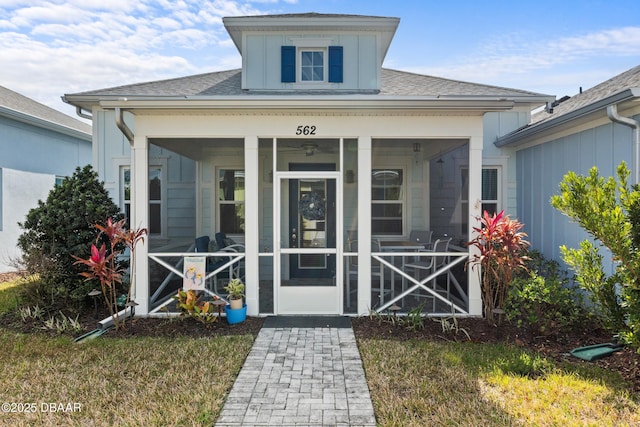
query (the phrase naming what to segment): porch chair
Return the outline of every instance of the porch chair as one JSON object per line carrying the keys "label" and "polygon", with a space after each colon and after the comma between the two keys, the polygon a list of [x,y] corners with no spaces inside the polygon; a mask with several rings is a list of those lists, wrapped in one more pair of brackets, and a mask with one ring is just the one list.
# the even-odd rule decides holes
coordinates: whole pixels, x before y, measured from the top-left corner
{"label": "porch chair", "polygon": [[[222,271],[213,277],[213,286],[215,294],[220,294],[218,287],[218,281],[221,280],[226,284],[231,278],[239,278],[244,281],[243,268],[243,261],[240,261],[229,266],[228,270]],[[218,250],[218,252],[237,253],[245,253],[245,247],[241,244],[232,244]],[[215,269],[231,260],[229,257],[221,256],[215,265]]]}
{"label": "porch chair", "polygon": [[[383,265],[373,260],[372,259],[371,268],[371,278],[377,278],[378,282],[378,287],[372,287],[370,291],[379,293],[380,305],[384,302],[384,296],[392,291],[390,290],[384,290],[384,284]],[[357,281],[358,277],[358,256],[351,256],[349,259],[346,286],[347,306],[351,307],[351,293],[356,291],[351,289],[351,279],[354,275]],[[380,252],[380,242],[376,239],[371,239],[371,252]],[[358,240],[352,240],[349,244],[349,252],[358,252]]]}
{"label": "porch chair", "polygon": [[411,230],[409,237],[409,240],[413,242],[417,242],[424,245],[426,250],[431,249],[433,231],[429,230]]}
{"label": "porch chair", "polygon": [[[421,261],[416,261],[404,264],[403,269],[406,273],[413,272],[414,276],[419,280],[421,271],[426,271],[429,275],[448,263],[449,257],[447,256],[430,256],[427,260]],[[434,243],[432,249],[424,252],[447,252],[450,244],[451,238],[445,239],[437,239]],[[431,289],[437,292],[443,292],[437,289],[437,277],[431,281]],[[447,271],[447,285],[445,291],[448,299],[450,294],[449,283],[449,276]],[[435,297],[428,295],[416,294],[416,296],[431,297],[434,299],[434,312],[435,310]]]}

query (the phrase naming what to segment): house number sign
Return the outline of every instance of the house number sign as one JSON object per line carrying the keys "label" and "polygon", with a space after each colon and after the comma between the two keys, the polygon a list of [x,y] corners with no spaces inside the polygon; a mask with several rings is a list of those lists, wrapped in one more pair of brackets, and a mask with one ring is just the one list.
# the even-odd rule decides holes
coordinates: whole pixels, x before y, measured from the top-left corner
{"label": "house number sign", "polygon": [[295,134],[298,135],[316,135],[316,126],[314,125],[300,125],[298,126],[297,126]]}

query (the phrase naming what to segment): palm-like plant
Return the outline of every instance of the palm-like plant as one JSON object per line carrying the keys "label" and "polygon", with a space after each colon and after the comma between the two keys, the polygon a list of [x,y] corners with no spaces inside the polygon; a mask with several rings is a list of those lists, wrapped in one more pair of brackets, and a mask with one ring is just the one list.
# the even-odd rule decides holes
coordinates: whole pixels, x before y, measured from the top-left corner
{"label": "palm-like plant", "polygon": [[485,318],[491,323],[495,323],[494,316],[494,309],[503,307],[508,292],[509,286],[516,272],[521,269],[525,269],[525,252],[530,243],[525,240],[527,234],[521,231],[523,224],[516,220],[511,220],[503,211],[492,215],[484,210],[483,216],[477,219],[481,222],[481,227],[474,227],[475,237],[467,245],[479,249],[470,258],[467,264],[472,264],[473,269],[478,267],[481,281],[483,302]]}

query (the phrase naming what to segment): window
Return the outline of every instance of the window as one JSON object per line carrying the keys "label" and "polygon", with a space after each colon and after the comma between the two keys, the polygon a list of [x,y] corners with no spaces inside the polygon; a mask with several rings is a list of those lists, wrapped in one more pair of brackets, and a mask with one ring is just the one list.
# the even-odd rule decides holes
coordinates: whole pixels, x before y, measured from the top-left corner
{"label": "window", "polygon": [[312,48],[308,47],[281,46],[281,81],[287,83],[293,83],[297,81],[304,82],[320,82],[343,83],[343,46],[337,46],[317,47]]}
{"label": "window", "polygon": [[[149,166],[149,235],[162,235],[162,168],[158,166]],[[128,221],[131,215],[131,172],[129,166],[121,168],[121,184],[120,195],[123,212]],[[126,224],[129,228],[129,223]]]}
{"label": "window", "polygon": [[312,81],[316,82],[325,80],[324,73],[324,51],[320,50],[303,50],[301,53],[301,66],[300,70],[301,74],[301,81]]}
{"label": "window", "polygon": [[56,176],[55,179],[55,185],[56,187],[62,185],[63,181],[64,181],[65,177],[61,176]]}
{"label": "window", "polygon": [[220,230],[227,234],[244,234],[245,228],[245,179],[244,170],[240,169],[218,169],[218,210]]}
{"label": "window", "polygon": [[[500,205],[499,198],[499,169],[495,167],[491,168],[482,168],[481,199],[482,206],[481,212],[487,211],[491,215],[497,213]],[[461,223],[462,229],[461,231],[466,234],[468,229],[468,220],[469,216],[468,201],[468,169],[461,169],[461,179],[462,219]]]}
{"label": "window", "polygon": [[403,231],[404,195],[404,178],[402,169],[373,169],[372,174],[372,234],[377,235],[402,235]]}

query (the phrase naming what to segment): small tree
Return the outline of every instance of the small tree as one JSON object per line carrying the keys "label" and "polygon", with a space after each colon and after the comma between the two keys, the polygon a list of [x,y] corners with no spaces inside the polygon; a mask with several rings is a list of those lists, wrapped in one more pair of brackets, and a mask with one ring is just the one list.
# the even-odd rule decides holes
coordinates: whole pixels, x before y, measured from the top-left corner
{"label": "small tree", "polygon": [[523,254],[529,245],[525,238],[527,234],[521,231],[523,224],[516,220],[512,220],[502,210],[499,214],[490,215],[486,210],[482,218],[478,218],[482,227],[473,227],[476,234],[474,239],[466,244],[475,247],[480,251],[471,257],[467,263],[480,268],[484,314],[488,322],[495,323],[494,316],[494,309],[498,308],[503,309],[513,277],[520,270],[525,268],[525,263],[526,258]]}
{"label": "small tree", "polygon": [[94,225],[108,217],[117,218],[121,217],[119,208],[113,202],[90,165],[83,168],[77,168],[73,175],[64,179],[62,184],[51,190],[45,202],[39,201],[38,206],[29,211],[24,222],[19,224],[24,231],[18,239],[18,246],[22,252],[22,260],[26,271],[39,274],[40,280],[35,289],[39,303],[53,307],[69,303],[69,298],[77,302],[84,301],[91,288],[91,284],[85,283],[79,275],[81,268],[74,265],[74,257],[89,257],[90,244],[95,240],[96,233]]}
{"label": "small tree", "polygon": [[[607,179],[600,177],[596,167],[591,168],[588,176],[580,176],[573,172],[569,172],[560,184],[560,194],[551,198],[551,205],[579,224],[598,242],[597,246],[589,240],[584,240],[576,250],[561,246],[563,260],[576,271],[578,284],[589,292],[594,302],[604,317],[605,323],[613,332],[618,332],[628,342],[640,350],[640,188],[637,184],[630,189],[628,185],[629,171],[624,161],[617,167],[617,181],[613,176]],[[603,265],[603,257],[598,250],[603,246],[609,249],[615,262],[615,271],[608,277]]]}

